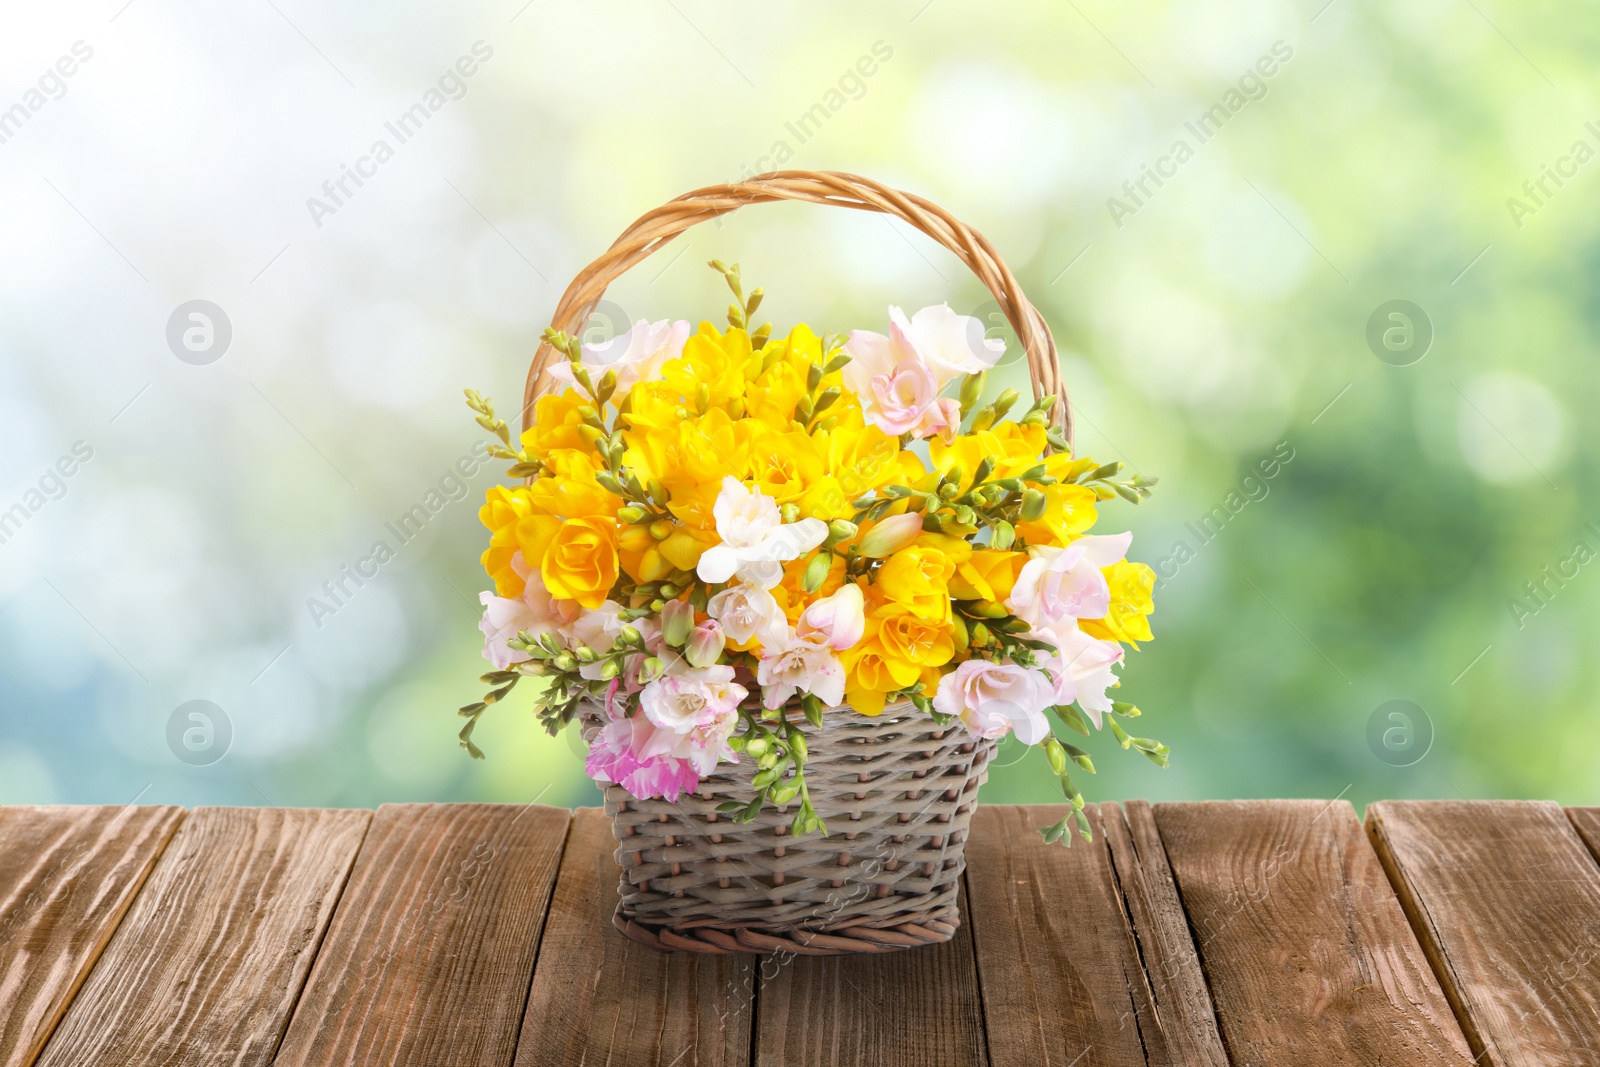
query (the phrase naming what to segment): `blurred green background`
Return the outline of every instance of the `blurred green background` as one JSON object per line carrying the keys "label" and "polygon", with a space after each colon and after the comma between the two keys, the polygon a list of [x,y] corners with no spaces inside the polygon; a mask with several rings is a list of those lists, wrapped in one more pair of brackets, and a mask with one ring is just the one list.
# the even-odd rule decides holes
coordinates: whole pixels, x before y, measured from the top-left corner
{"label": "blurred green background", "polygon": [[[1134,529],[1133,556],[1161,569],[1153,643],[1131,657],[1122,691],[1174,754],[1165,772],[1097,737],[1089,799],[1295,796],[1597,799],[1596,655],[1600,577],[1594,410],[1600,125],[1594,65],[1600,22],[1592,8],[1457,0],[985,5],[949,0],[761,5],[708,2],[246,5],[110,0],[0,15],[0,110],[21,102],[0,149],[0,513],[0,801],[334,805],[451,799],[594,803],[574,742],[545,736],[516,702],[492,710],[476,734],[489,759],[475,765],[455,746],[455,707],[478,695],[478,500],[497,472],[478,470],[465,500],[449,473],[478,439],[459,389],[482,388],[514,411],[526,365],[563,286],[635,216],[682,192],[775,165],[856,171],[932,198],[994,240],[1054,329],[1078,414],[1080,450],[1162,479],[1152,503],[1103,509],[1106,527]],[[953,257],[901,224],[854,212],[775,204],[696,229],[613,287],[611,318],[718,317],[726,298],[705,259],[741,260],[778,325],[881,329],[888,303],[983,312],[987,295]],[[198,298],[222,308],[232,339],[187,362],[167,335],[176,310]],[[1052,800],[1042,757],[1006,746],[984,799]],[[375,577],[334,600],[323,590],[383,539],[397,552]],[[212,737],[181,742],[193,699],[222,709]],[[387,526],[421,503],[429,521],[403,544]],[[68,78],[48,75],[79,41],[92,53]],[[1016,351],[994,388],[1024,381]]]}

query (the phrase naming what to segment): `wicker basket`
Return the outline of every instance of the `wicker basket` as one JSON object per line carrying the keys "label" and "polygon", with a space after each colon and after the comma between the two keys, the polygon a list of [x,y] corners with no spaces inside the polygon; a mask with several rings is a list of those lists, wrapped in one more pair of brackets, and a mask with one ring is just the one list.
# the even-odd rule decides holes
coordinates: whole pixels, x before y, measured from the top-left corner
{"label": "wicker basket", "polygon": [[[753,798],[747,767],[702,778],[699,792],[674,801],[637,799],[615,784],[604,790],[623,872],[614,922],[629,938],[662,950],[823,955],[884,951],[947,941],[959,925],[958,896],[966,835],[994,743],[977,741],[959,725],[941,727],[906,702],[872,718],[843,710],[828,711],[821,729],[808,729],[807,782],[813,806],[829,828],[828,835],[790,836],[788,812],[767,808],[748,824],[735,824],[715,810],[722,803]],[[1052,393],[1059,399],[1051,415],[1071,441],[1070,411],[1051,333],[989,241],[924,199],[857,176],[834,172],[782,171],[686,194],[644,215],[574,279],[559,302],[552,325],[571,334],[580,330],[612,281],[692,225],[751,204],[787,199],[893,214],[955,252],[991,291],[1025,350],[1036,397]],[[530,426],[535,402],[551,381],[545,370],[557,353],[542,343],[532,362],[524,394],[523,427]],[[587,714],[583,723],[586,739],[601,727],[597,715]]]}

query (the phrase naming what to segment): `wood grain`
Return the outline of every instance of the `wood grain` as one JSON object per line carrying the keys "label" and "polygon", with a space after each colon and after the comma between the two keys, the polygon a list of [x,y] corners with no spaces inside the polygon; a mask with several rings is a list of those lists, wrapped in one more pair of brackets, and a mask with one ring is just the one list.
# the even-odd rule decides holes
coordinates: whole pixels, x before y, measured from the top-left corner
{"label": "wood grain", "polygon": [[387,1067],[505,1067],[512,1062],[546,912],[569,821],[567,810],[533,805],[407,804],[379,808],[275,1063],[288,1067],[383,1064]]}
{"label": "wood grain", "polygon": [[1222,1035],[1235,1064],[1336,1067],[1372,1067],[1376,1064],[1467,1066],[1473,1060],[1466,1041],[1351,806],[1343,801],[1300,800],[1158,804],[1153,810],[1215,1003]]}
{"label": "wood grain", "polygon": [[[1122,806],[1107,804],[1100,805],[1101,823],[1110,852],[1119,889],[1133,927],[1169,1062],[1187,1067],[1230,1067],[1217,1025],[1215,1011],[1150,803],[1137,799]],[[1161,1062],[1152,1054],[1150,1063]]]}
{"label": "wood grain", "polygon": [[[1552,803],[1497,801],[1423,803],[1387,801],[1369,806],[1366,825],[1482,1063],[1494,1067],[1600,1063],[1600,869],[1558,805]],[[1595,809],[1574,811],[1573,822],[1593,833]]]}
{"label": "wood grain", "polygon": [[25,1067],[33,1063],[183,818],[181,808],[120,806],[86,807],[0,807],[0,1066]]}
{"label": "wood grain", "polygon": [[1600,807],[1576,807],[1566,809],[1566,815],[1592,856],[1600,862]]}
{"label": "wood grain", "polygon": [[608,818],[600,808],[575,811],[540,947],[539,958],[521,1030],[515,1067],[561,1067],[600,1063],[674,1065],[678,1067],[745,1067],[749,1062],[757,960],[750,956],[658,952],[625,938],[611,923],[621,871],[613,856],[617,845]]}
{"label": "wood grain", "polygon": [[[756,996],[756,1064],[760,1067],[849,1064],[853,1067],[962,1067],[987,1064],[984,1025],[969,922],[964,921],[950,942],[880,954],[827,957],[762,956]],[[960,906],[964,917],[971,914],[964,892]]]}
{"label": "wood grain", "polygon": [[979,806],[967,847],[969,912],[978,965],[991,1062],[998,1067],[1017,1065],[1064,1067],[1090,1062],[1105,1067],[1147,1067],[1147,1043],[1154,1063],[1167,1063],[1166,1045],[1154,1011],[1135,941],[1115,885],[1100,812],[1093,804],[1086,809],[1094,833],[1094,841],[1075,840],[1070,848],[1044,842],[1036,831],[1068,814],[1070,807]]}
{"label": "wood grain", "polygon": [[370,812],[256,808],[201,808],[188,815],[38,1061],[41,1067],[231,1064],[243,1066],[269,1064],[368,821]]}

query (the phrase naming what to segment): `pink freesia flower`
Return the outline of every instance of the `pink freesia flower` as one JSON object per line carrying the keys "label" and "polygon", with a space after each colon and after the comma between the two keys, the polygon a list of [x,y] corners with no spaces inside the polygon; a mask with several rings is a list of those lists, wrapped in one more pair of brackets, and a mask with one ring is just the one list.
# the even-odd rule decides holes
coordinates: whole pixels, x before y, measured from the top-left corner
{"label": "pink freesia flower", "polygon": [[941,714],[957,716],[975,737],[995,740],[1012,729],[1024,744],[1035,745],[1050,734],[1049,724],[1043,712],[1055,702],[1052,686],[1040,672],[1013,664],[974,659],[964,662],[954,671],[943,676],[933,701],[934,709]]}
{"label": "pink freesia flower", "polygon": [[1114,671],[1115,666],[1123,661],[1125,652],[1119,642],[1096,639],[1081,631],[1074,620],[1045,626],[1029,636],[1048,641],[1057,646],[1057,653],[1043,662],[1054,683],[1054,704],[1067,704],[1076,701],[1099,729],[1103,714],[1110,712],[1113,702],[1106,692],[1118,684]]}
{"label": "pink freesia flower", "polygon": [[[526,652],[511,649],[507,643],[524,630],[536,639],[547,633],[562,635],[561,631],[572,619],[572,610],[578,606],[572,601],[554,601],[546,589],[537,571],[524,574],[525,590],[522,598],[501,598],[488,591],[480,592],[480,602],[485,609],[479,627],[485,637],[484,657],[499,670],[506,670],[513,664],[527,661],[530,657]],[[520,552],[512,560],[514,568],[520,563]]]}
{"label": "pink freesia flower", "polygon": [[833,594],[816,601],[806,608],[798,621],[796,632],[800,639],[814,639],[836,651],[841,651],[851,648],[861,640],[865,628],[864,597],[858,584],[848,582]]}
{"label": "pink freesia flower", "polygon": [[944,304],[921,309],[908,320],[900,307],[890,307],[890,335],[854,330],[843,349],[852,359],[843,372],[846,385],[860,397],[866,419],[887,433],[897,436],[909,432],[921,438],[937,432],[949,438],[959,425],[959,404],[951,398],[939,399],[939,393],[957,376],[979,372],[995,365],[1004,351],[1003,341],[984,339],[983,323],[973,317],[959,315]]}
{"label": "pink freesia flower", "polygon": [[662,798],[674,803],[682,793],[692,793],[698,788],[699,777],[689,760],[666,754],[645,754],[658,747],[657,736],[661,732],[645,715],[637,714],[630,718],[621,715],[620,708],[612,707],[610,720],[591,741],[585,765],[586,772],[596,783],[617,783],[638,799]]}
{"label": "pink freesia flower", "polygon": [[762,649],[756,679],[762,687],[764,705],[768,708],[782,707],[795,693],[810,693],[828,705],[837,706],[843,702],[846,678],[845,670],[839,658],[820,633],[813,633],[809,637],[792,634],[786,642],[775,647]]}
{"label": "pink freesia flower", "polygon": [[767,589],[737,582],[711,597],[707,606],[707,614],[718,622],[727,639],[743,645],[756,638],[763,646],[781,644],[787,631],[786,616],[773,595]]}
{"label": "pink freesia flower", "polygon": [[666,675],[646,685],[640,695],[640,712],[658,729],[641,751],[644,757],[663,755],[687,760],[698,774],[710,774],[721,759],[736,761],[736,756],[726,743],[738,723],[738,707],[749,691],[734,681],[734,668],[726,664],[705,668],[689,668]]}
{"label": "pink freesia flower", "polygon": [[1131,542],[1131,532],[1116,535],[1080,537],[1064,548],[1037,546],[1030,549],[1031,558],[1019,574],[1006,604],[1019,618],[1036,626],[1081,618],[1100,619],[1109,612],[1110,590],[1101,569],[1123,559]]}

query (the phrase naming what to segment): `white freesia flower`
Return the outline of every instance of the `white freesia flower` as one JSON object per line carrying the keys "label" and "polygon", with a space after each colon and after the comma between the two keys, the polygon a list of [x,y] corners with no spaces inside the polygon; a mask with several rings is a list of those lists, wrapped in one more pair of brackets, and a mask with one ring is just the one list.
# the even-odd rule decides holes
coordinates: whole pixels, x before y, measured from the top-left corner
{"label": "white freesia flower", "polygon": [[1019,574],[1006,604],[1018,617],[1035,626],[1082,618],[1101,619],[1109,612],[1110,590],[1101,569],[1125,557],[1133,534],[1125,532],[1117,535],[1080,537],[1064,548],[1037,546],[1030,549],[1031,558]]}
{"label": "white freesia flower", "polygon": [[1055,701],[1051,684],[1038,672],[1013,663],[996,663],[979,659],[964,661],[955,671],[942,677],[932,705],[940,714],[957,716],[975,737],[995,740],[1012,730],[1025,745],[1037,744],[1051,733],[1044,713]]}
{"label": "white freesia flower", "polygon": [[748,487],[729,475],[724,480],[713,509],[717,531],[722,543],[707,550],[699,559],[696,572],[703,582],[715,584],[737,577],[741,582],[769,590],[782,579],[781,563],[795,559],[820,545],[827,535],[827,525],[819,519],[810,518],[784,525],[776,500]]}
{"label": "white freesia flower", "polygon": [[785,641],[788,629],[785,613],[768,589],[741,583],[737,583],[711,597],[707,605],[707,614],[719,623],[727,639],[742,645],[756,638],[764,647],[780,645]]}
{"label": "white freesia flower", "polygon": [[771,647],[763,646],[757,672],[757,680],[762,687],[764,705],[768,708],[779,708],[797,693],[810,693],[832,707],[843,702],[846,677],[843,665],[835,652],[817,632],[804,637],[791,632],[785,641]]}
{"label": "white freesia flower", "polygon": [[[616,371],[618,395],[640,382],[655,380],[665,363],[680,356],[691,331],[690,322],[662,320],[652,323],[642,319],[630,329],[606,341],[581,345],[581,362],[595,381],[608,370]],[[576,384],[570,361],[558,359],[549,366],[550,377],[569,385]]]}

